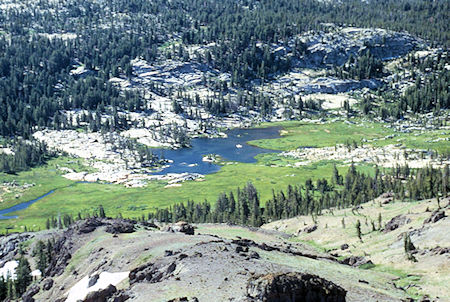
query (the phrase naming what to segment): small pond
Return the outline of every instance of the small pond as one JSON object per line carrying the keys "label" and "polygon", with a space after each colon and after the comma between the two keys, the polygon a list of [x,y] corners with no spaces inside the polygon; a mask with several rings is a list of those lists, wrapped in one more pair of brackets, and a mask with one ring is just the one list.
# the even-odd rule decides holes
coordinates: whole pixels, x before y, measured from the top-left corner
{"label": "small pond", "polygon": [[191,141],[192,148],[184,148],[172,150],[164,149],[156,149],[155,153],[160,156],[163,155],[165,158],[173,161],[170,166],[158,172],[151,173],[157,175],[163,175],[169,173],[182,173],[186,172],[193,173],[208,174],[216,172],[220,169],[220,166],[210,162],[203,161],[203,155],[214,154],[221,156],[224,160],[241,162],[246,163],[251,163],[256,162],[255,156],[262,153],[276,153],[280,151],[264,149],[253,146],[247,144],[248,141],[254,140],[280,138],[280,127],[269,127],[267,128],[241,129],[235,129],[227,131],[228,138],[198,138]]}

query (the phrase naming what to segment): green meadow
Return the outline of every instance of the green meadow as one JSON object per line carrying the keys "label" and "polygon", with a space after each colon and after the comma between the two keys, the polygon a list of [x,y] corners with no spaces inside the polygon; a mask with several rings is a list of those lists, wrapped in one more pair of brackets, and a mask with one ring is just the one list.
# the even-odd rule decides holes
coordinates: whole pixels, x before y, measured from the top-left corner
{"label": "green meadow", "polygon": [[[55,192],[32,205],[27,209],[13,214],[20,216],[16,219],[0,220],[0,232],[23,230],[25,226],[29,229],[44,229],[47,218],[64,214],[91,213],[101,205],[105,208],[107,215],[115,216],[120,214],[124,217],[140,217],[158,208],[167,207],[176,203],[191,200],[199,203],[205,200],[214,203],[220,193],[233,191],[249,182],[253,183],[258,190],[263,204],[272,197],[272,191],[285,190],[288,185],[304,184],[306,179],[330,178],[334,163],[343,174],[348,168],[340,162],[332,161],[320,161],[307,166],[294,167],[295,159],[286,158],[274,153],[257,155],[257,163],[224,162],[220,171],[205,176],[204,181],[188,181],[179,186],[166,187],[167,183],[162,181],[153,181],[143,188],[127,188],[121,185],[96,183],[79,183],[63,178],[59,167],[67,167],[77,171],[86,171],[82,161],[67,157],[62,157],[49,161],[46,165],[13,175],[0,174],[0,183],[15,181],[19,184],[32,183],[36,185],[23,191],[13,190],[0,192],[0,209],[4,209],[19,203],[34,199],[52,190]],[[429,140],[445,137],[445,133],[436,131],[425,134],[418,133],[398,134],[380,124],[366,122],[358,123],[335,122],[315,125],[298,122],[269,123],[270,126],[277,125],[283,128],[281,138],[255,141],[249,142],[257,146],[277,150],[291,150],[301,146],[322,147],[353,141],[360,142],[364,139],[372,140],[370,144],[377,145],[396,144],[401,143],[406,146],[427,149],[434,149],[440,152],[450,152],[448,142],[442,141],[428,144]],[[368,173],[373,172],[373,166],[358,166],[361,171]],[[394,135],[388,139],[384,137]]]}
{"label": "green meadow", "polygon": [[[40,196],[52,190],[55,192],[30,206],[28,209],[14,213],[20,217],[16,219],[0,220],[0,233],[7,228],[11,230],[22,230],[26,225],[28,229],[43,229],[47,218],[61,214],[69,213],[75,216],[79,212],[86,212],[91,213],[101,205],[105,208],[107,215],[114,216],[121,214],[125,217],[139,217],[155,209],[169,206],[175,203],[190,200],[197,202],[207,200],[214,203],[221,192],[235,191],[238,187],[242,187],[248,182],[252,182],[259,191],[263,203],[272,196],[272,190],[285,190],[288,184],[296,185],[303,184],[308,177],[314,179],[331,176],[333,162],[319,162],[314,165],[300,168],[281,166],[275,166],[270,162],[260,161],[254,164],[234,163],[224,165],[219,172],[207,175],[203,181],[191,181],[183,183],[181,187],[164,187],[168,184],[161,181],[151,182],[144,188],[127,188],[121,185],[113,184],[89,183],[78,183],[67,180],[57,171],[56,166],[64,164],[62,159],[57,159],[49,162],[46,166],[36,168],[30,171],[20,173],[16,178],[19,184],[25,182],[29,183],[33,182],[37,185],[25,191],[23,195],[17,199],[11,196],[4,196],[5,201],[1,204],[1,208],[7,208],[17,203],[30,200]],[[11,179],[10,175],[0,174],[0,182]],[[339,167],[343,173],[346,167]],[[66,158],[67,163],[71,160]]]}
{"label": "green meadow", "polygon": [[383,124],[355,119],[354,122],[344,122],[340,121],[318,124],[305,123],[300,121],[293,121],[263,124],[262,127],[271,126],[281,126],[283,129],[281,138],[266,140],[260,140],[250,141],[249,144],[268,149],[286,151],[295,149],[301,147],[327,147],[354,141],[360,144],[365,140],[369,140],[363,144],[369,144],[375,146],[396,145],[400,144],[407,148],[433,150],[446,154],[450,153],[450,144],[448,140],[450,134],[450,130],[429,130],[423,131],[415,130],[408,133],[395,132],[393,129],[385,127]]}

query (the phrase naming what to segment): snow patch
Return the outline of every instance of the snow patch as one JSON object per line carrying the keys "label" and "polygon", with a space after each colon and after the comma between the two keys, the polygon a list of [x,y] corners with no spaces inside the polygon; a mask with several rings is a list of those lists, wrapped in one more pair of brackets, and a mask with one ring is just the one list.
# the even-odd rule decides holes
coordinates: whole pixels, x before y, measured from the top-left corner
{"label": "snow patch", "polygon": [[17,276],[16,275],[16,269],[18,266],[18,261],[12,260],[14,261],[10,261],[6,262],[2,268],[0,268],[0,276],[4,276],[3,277],[5,280],[8,276],[13,280],[15,280]]}
{"label": "snow patch", "polygon": [[80,300],[84,300],[89,293],[92,292],[107,288],[110,284],[115,286],[127,278],[128,278],[129,272],[118,272],[117,273],[103,272],[99,274],[99,278],[93,286],[89,287],[89,281],[90,277],[86,276],[77,283],[66,293],[67,297],[66,302],[75,302]]}

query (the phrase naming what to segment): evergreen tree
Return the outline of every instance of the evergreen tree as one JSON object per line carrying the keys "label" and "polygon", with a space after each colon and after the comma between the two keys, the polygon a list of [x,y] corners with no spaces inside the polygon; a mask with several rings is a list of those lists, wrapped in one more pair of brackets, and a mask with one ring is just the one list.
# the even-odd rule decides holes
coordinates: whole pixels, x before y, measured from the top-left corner
{"label": "evergreen tree", "polygon": [[44,242],[40,240],[36,245],[35,251],[34,253],[36,256],[37,269],[39,269],[43,277],[44,275],[45,277],[45,271],[48,265],[49,260],[47,256],[45,243]]}
{"label": "evergreen tree", "polygon": [[357,237],[361,240],[362,240],[361,227],[361,225],[360,220],[357,220],[355,227],[356,229]]}
{"label": "evergreen tree", "polygon": [[23,256],[21,256],[16,270],[17,278],[15,282],[16,293],[20,296],[25,292],[29,284],[31,284],[32,280],[31,271],[30,265],[27,259]]}
{"label": "evergreen tree", "polygon": [[0,301],[3,301],[7,296],[7,283],[3,276],[0,276]]}
{"label": "evergreen tree", "polygon": [[101,218],[105,218],[106,216],[104,209],[102,205],[100,205],[99,208],[99,217]]}

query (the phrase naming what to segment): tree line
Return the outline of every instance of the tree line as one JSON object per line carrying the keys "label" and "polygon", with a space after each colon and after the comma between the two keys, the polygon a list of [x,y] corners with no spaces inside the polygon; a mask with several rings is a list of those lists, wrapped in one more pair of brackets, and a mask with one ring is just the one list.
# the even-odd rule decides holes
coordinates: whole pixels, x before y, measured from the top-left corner
{"label": "tree line", "polygon": [[[399,166],[383,171],[376,167],[372,174],[368,174],[361,172],[352,164],[345,175],[341,175],[335,165],[329,178],[323,178],[315,180],[307,179],[304,184],[298,184],[288,185],[286,189],[278,191],[272,190],[272,197],[262,203],[258,191],[252,183],[247,183],[244,187],[231,191],[221,193],[214,204],[208,201],[196,202],[192,200],[178,203],[166,208],[158,208],[148,214],[132,218],[140,221],[154,220],[165,223],[176,222],[182,220],[193,223],[228,223],[240,225],[257,226],[273,221],[290,218],[301,215],[320,216],[324,210],[330,210],[354,207],[374,199],[384,193],[390,192],[394,194],[395,199],[405,202],[447,196],[450,192],[450,169],[448,165],[442,168],[426,167],[412,170],[409,166]],[[79,212],[74,216],[68,213],[47,219],[46,225],[47,229],[68,227],[76,221],[92,217],[106,217],[106,210],[101,206],[92,212]],[[122,218],[120,212],[117,217]]]}
{"label": "tree line", "polygon": [[48,150],[46,144],[43,142],[39,142],[34,140],[30,142],[25,141],[21,139],[19,139],[5,145],[7,146],[10,145],[12,150],[12,154],[6,153],[0,153],[0,172],[9,173],[15,173],[26,170],[33,167],[41,165],[45,163],[51,158],[56,156],[56,152]]}
{"label": "tree line", "polygon": [[212,222],[224,222],[242,225],[259,226],[264,223],[276,220],[289,218],[300,215],[307,215],[318,216],[326,209],[354,207],[374,199],[385,192],[393,192],[396,198],[403,201],[433,198],[441,194],[446,196],[450,189],[450,174],[448,165],[441,169],[429,167],[413,170],[406,166],[393,168],[390,172],[382,173],[377,167],[372,175],[358,172],[355,166],[351,165],[345,176],[340,175],[335,166],[330,182],[325,179],[318,179],[315,184],[310,178],[302,185],[289,185],[285,191],[273,192],[273,196],[262,206],[256,188],[250,183],[234,192],[222,193],[218,198],[214,207],[207,201],[196,203],[192,201],[185,203],[179,203],[167,208],[157,210],[148,214],[148,219],[155,219],[162,222],[176,222],[180,220],[197,223]]}

